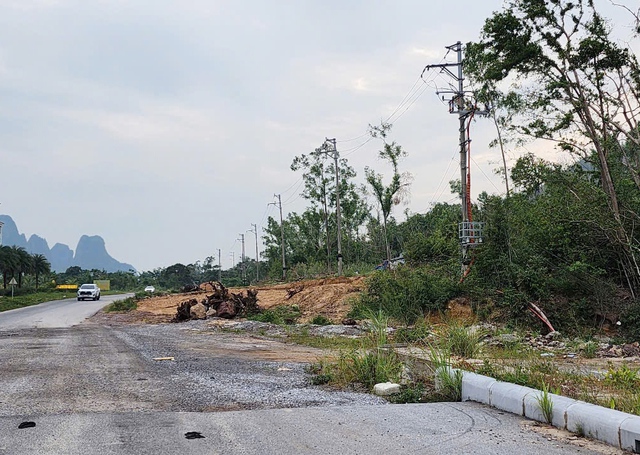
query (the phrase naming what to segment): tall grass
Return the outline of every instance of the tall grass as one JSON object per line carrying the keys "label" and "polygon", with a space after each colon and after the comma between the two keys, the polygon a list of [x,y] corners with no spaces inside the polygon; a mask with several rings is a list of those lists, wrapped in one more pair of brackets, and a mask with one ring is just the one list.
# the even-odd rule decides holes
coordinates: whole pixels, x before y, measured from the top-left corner
{"label": "tall grass", "polygon": [[445,324],[441,330],[441,346],[449,351],[454,355],[465,358],[474,358],[480,353],[482,340],[485,336],[485,332],[477,327],[466,325],[454,319],[445,319]]}
{"label": "tall grass", "polygon": [[451,357],[451,353],[445,349],[432,346],[429,349],[429,358],[435,373],[436,392],[440,394],[442,398],[448,401],[461,401],[462,393],[462,384],[463,374],[461,370],[452,368]]}

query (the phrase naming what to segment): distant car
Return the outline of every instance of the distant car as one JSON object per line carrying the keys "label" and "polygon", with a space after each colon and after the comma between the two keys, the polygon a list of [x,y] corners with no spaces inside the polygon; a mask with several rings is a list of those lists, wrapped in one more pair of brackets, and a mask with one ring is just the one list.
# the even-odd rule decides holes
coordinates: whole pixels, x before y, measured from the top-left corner
{"label": "distant car", "polygon": [[155,292],[155,287],[153,286],[146,286],[144,290],[144,292],[153,293]]}
{"label": "distant car", "polygon": [[98,300],[100,299],[100,288],[95,284],[82,284],[77,292],[77,299],[78,301],[87,299]]}

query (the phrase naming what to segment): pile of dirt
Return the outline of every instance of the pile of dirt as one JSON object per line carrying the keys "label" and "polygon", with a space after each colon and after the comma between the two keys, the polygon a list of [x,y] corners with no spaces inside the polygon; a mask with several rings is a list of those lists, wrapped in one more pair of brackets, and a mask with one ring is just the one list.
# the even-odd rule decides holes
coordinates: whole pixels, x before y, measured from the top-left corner
{"label": "pile of dirt", "polygon": [[[269,285],[265,285],[249,288],[228,288],[229,293],[238,294],[246,293],[248,289],[256,290],[257,304],[261,309],[268,309],[282,305],[295,305],[300,309],[301,315],[298,322],[307,323],[317,315],[321,315],[337,323],[343,320],[351,309],[351,302],[364,288],[364,277],[338,277]],[[133,322],[169,322],[173,319],[180,304],[193,299],[200,302],[214,291],[212,283],[204,283],[198,291],[162,296],[153,296],[138,302],[138,308],[130,313],[127,319]]]}

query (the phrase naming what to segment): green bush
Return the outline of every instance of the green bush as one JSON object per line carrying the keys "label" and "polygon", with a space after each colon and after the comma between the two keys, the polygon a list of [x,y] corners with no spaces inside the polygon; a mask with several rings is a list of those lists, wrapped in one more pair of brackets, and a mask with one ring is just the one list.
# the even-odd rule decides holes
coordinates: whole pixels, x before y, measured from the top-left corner
{"label": "green bush", "polygon": [[106,307],[105,306],[104,312],[128,312],[137,309],[137,301],[134,297],[130,297],[123,300],[117,300],[112,303]]}
{"label": "green bush", "polygon": [[456,321],[452,320],[447,323],[444,329],[444,341],[449,351],[454,355],[468,359],[476,357],[480,351],[481,341],[485,337],[485,333],[475,327],[466,326]]}
{"label": "green bush", "polygon": [[372,389],[375,384],[392,381],[393,382],[397,381],[401,373],[402,365],[396,354],[392,352],[388,352],[379,350],[365,353],[355,351],[350,353],[349,358],[351,372],[355,381],[362,384],[369,389]]}
{"label": "green bush", "polygon": [[249,316],[248,319],[267,323],[271,323],[281,325],[288,325],[295,324],[301,313],[299,307],[296,305],[286,306],[288,305],[283,305],[262,311],[262,313]]}
{"label": "green bush", "polygon": [[361,297],[360,305],[373,311],[381,311],[395,319],[407,323],[413,323],[420,317],[427,313],[444,311],[449,300],[457,295],[458,287],[456,279],[438,272],[425,268],[412,269],[404,266],[394,271],[379,271],[370,276],[367,281],[367,286]]}
{"label": "green bush", "polygon": [[334,322],[322,315],[316,315],[310,322],[315,325],[332,325],[333,323]]}

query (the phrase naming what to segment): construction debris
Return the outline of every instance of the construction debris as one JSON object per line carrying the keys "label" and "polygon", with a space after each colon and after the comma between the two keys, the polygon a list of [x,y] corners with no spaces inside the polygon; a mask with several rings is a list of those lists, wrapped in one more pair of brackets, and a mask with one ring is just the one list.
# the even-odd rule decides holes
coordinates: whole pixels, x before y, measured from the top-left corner
{"label": "construction debris", "polygon": [[157,357],[152,359],[155,361],[173,361],[175,360],[174,357]]}
{"label": "construction debris", "polygon": [[257,290],[249,289],[244,293],[231,293],[219,282],[211,282],[207,283],[207,288],[212,290],[212,294],[207,296],[200,302],[193,298],[179,304],[172,322],[179,322],[194,319],[204,319],[215,316],[227,319],[232,319],[236,317],[244,317],[255,314],[260,314],[262,310],[257,303]]}

